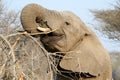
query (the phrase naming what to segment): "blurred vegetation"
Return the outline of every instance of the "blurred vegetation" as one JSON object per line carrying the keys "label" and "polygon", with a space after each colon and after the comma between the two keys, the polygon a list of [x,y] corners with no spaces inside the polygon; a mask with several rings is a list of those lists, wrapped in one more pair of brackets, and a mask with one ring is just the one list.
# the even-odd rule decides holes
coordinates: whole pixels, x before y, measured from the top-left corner
{"label": "blurred vegetation", "polygon": [[0,0],[0,34],[4,34],[5,35],[16,32],[17,29],[20,28],[21,24],[20,23],[19,16],[19,12],[15,12],[14,10],[8,10],[8,9],[4,3],[7,1],[5,0]]}
{"label": "blurred vegetation", "polygon": [[101,27],[99,28],[102,28],[102,33],[103,33],[107,34],[110,39],[113,39],[120,40],[120,0],[117,0],[115,5],[113,5],[113,9],[101,10],[91,10],[91,11],[94,15],[97,21],[98,20],[99,21],[101,25],[100,24]]}
{"label": "blurred vegetation", "polygon": [[110,54],[112,65],[113,74],[112,72],[113,77],[113,80],[120,80],[120,52],[111,52]]}

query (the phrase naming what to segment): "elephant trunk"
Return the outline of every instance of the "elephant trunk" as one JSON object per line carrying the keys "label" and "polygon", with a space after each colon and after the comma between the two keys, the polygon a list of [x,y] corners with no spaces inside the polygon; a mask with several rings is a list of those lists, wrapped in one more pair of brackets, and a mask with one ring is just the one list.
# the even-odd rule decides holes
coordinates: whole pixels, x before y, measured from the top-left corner
{"label": "elephant trunk", "polygon": [[23,8],[21,15],[21,23],[23,26],[23,27],[25,30],[26,31],[30,33],[36,33],[42,31],[48,31],[49,29],[48,28],[44,28],[40,27],[41,26],[37,23],[39,23],[43,20],[45,19],[46,14],[45,14],[48,10],[44,8],[39,5],[35,4],[31,4],[27,5],[27,6]]}

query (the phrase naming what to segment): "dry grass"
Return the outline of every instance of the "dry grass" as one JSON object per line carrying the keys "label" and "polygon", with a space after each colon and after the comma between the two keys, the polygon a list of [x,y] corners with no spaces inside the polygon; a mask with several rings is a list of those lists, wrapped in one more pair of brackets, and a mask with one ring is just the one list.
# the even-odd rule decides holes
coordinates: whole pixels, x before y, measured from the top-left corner
{"label": "dry grass", "polygon": [[52,63],[49,57],[50,57],[48,52],[42,47],[41,43],[31,36],[29,34],[25,33],[15,33],[15,34],[4,36],[0,35],[0,80],[53,80],[53,73],[51,69],[51,65]]}

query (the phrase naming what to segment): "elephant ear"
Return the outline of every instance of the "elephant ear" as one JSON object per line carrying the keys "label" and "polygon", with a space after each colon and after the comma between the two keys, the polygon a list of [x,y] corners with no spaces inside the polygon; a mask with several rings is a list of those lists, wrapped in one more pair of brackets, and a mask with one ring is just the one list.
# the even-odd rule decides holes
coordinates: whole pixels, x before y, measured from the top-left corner
{"label": "elephant ear", "polygon": [[[102,72],[103,69],[101,68],[105,68],[106,70],[106,66],[103,65],[109,64],[107,62],[107,60],[108,62],[107,57],[105,52],[99,43],[98,44],[93,40],[95,39],[87,40],[89,39],[84,39],[84,41],[79,45],[78,46],[76,50],[70,53],[66,53],[66,54],[63,58],[60,63],[60,67],[64,68],[62,69],[70,70],[74,72],[87,72],[93,75],[97,76],[101,74],[102,74],[103,70]],[[95,43],[90,42],[92,41]]]}
{"label": "elephant ear", "polygon": [[98,76],[96,75],[100,74],[100,70],[101,64],[100,66],[99,62],[97,62],[93,56],[89,55],[88,56],[90,57],[84,56],[83,56],[79,53],[69,53],[69,54],[65,56],[66,57],[62,59],[60,63],[60,65],[63,69],[70,70],[74,72],[82,72],[87,73],[87,72],[93,75]]}

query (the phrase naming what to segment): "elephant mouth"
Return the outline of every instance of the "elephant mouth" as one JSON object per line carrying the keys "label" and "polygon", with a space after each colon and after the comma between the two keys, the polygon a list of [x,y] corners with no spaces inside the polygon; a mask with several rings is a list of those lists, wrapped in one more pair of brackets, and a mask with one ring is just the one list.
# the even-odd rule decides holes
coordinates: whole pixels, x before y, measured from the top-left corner
{"label": "elephant mouth", "polygon": [[64,34],[60,34],[52,32],[47,34],[42,34],[40,37],[42,42],[46,44],[50,43],[54,43],[62,39],[63,35]]}
{"label": "elephant mouth", "polygon": [[55,52],[59,50],[57,49],[52,45],[54,45],[64,37],[64,35],[63,34],[59,34],[54,32],[50,32],[52,33],[44,34],[40,35],[40,40],[46,49],[46,50],[50,52]]}

